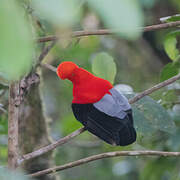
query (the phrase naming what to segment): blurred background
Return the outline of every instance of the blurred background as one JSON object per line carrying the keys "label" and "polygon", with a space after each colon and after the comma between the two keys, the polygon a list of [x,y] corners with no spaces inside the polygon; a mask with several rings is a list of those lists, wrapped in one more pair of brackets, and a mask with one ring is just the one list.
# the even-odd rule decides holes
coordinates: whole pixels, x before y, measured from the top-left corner
{"label": "blurred background", "polygon": [[[138,27],[161,23],[160,18],[169,16],[180,13],[180,0],[156,0],[122,1],[116,2],[114,7],[111,2],[107,3],[103,1],[88,1],[80,0],[76,2],[69,1],[69,2],[54,0],[44,3],[40,0],[33,1],[27,0],[21,0],[18,5],[22,8],[27,21],[31,26],[32,37],[36,38],[51,35],[55,35],[60,37],[57,43],[45,58],[42,63],[48,63],[56,67],[63,61],[73,61],[81,67],[95,74],[99,73],[91,67],[99,59],[110,59],[111,65],[102,65],[98,70],[105,73],[109,70],[108,67],[114,72],[108,77],[114,85],[128,97],[132,97],[136,93],[140,92],[178,73],[179,71],[179,55],[174,59],[172,49],[170,53],[167,49],[166,36],[179,28],[164,29],[156,31],[142,32],[137,31]],[[155,92],[148,97],[142,99],[132,106],[134,115],[135,127],[138,133],[137,143],[124,147],[113,147],[101,141],[97,138],[89,133],[85,132],[71,141],[55,150],[54,155],[55,164],[60,165],[102,152],[128,150],[141,150],[180,151],[180,86],[179,81],[170,85]],[[140,157],[120,157],[103,159],[62,171],[57,173],[61,180],[83,180],[100,179],[107,180],[111,179],[116,180],[120,179],[127,180],[131,179],[136,180],[180,180],[180,162],[177,157]],[[68,80],[63,81],[59,79],[55,73],[43,67],[37,71],[41,75],[40,90],[40,100],[42,100],[43,110],[48,128],[49,136],[52,140],[56,140],[67,135],[82,126],[74,117],[71,110],[72,92],[72,84]],[[0,166],[6,165],[7,159],[7,117],[8,95],[8,81],[2,74],[1,78],[0,91]],[[85,30],[94,30],[103,28],[122,29],[117,35],[90,36],[73,38],[70,35],[72,31]],[[33,57],[33,63],[38,57],[43,48],[51,42],[34,44]],[[179,49],[178,36],[175,44],[177,52]],[[119,12],[113,14],[112,11]],[[106,76],[102,72],[102,77]]]}

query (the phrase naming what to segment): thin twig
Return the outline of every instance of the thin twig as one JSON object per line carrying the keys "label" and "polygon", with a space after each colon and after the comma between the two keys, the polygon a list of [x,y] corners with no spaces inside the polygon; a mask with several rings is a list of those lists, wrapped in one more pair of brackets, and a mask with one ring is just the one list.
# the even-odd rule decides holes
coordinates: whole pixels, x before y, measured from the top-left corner
{"label": "thin twig", "polygon": [[[94,35],[109,35],[114,34],[118,32],[117,30],[115,31],[107,29],[101,29],[99,30],[83,31],[78,31],[72,32],[71,36],[74,38],[75,37],[89,36]],[[175,27],[180,25],[180,21],[175,21],[177,22],[172,22],[161,24],[154,25],[148,26],[141,28],[139,29],[144,32],[160,30],[161,29],[165,29]],[[42,38],[37,39],[37,42],[40,43],[44,42],[53,41],[57,39],[59,39],[57,38],[59,37],[51,35],[53,36],[40,37]]]}
{"label": "thin twig", "polygon": [[177,22],[171,22],[160,24],[155,25],[147,26],[141,29],[145,32],[152,31],[154,31],[164,29],[175,27],[176,27],[180,25],[180,21],[175,21]]}
{"label": "thin twig", "polygon": [[175,76],[156,85],[146,90],[141,93],[140,93],[134,97],[129,100],[129,103],[132,104],[145,96],[150,94],[155,91],[160,89],[161,88],[173,83],[174,82],[179,79],[180,79],[180,74],[179,74]]}
{"label": "thin twig", "polygon": [[38,63],[40,63],[45,57],[52,48],[53,48],[57,41],[55,40],[53,40],[51,44],[45,48],[43,50],[40,55],[38,59]]}
{"label": "thin twig", "polygon": [[28,160],[36,157],[41,155],[54,149],[58,146],[62,145],[66,143],[83,132],[85,131],[85,130],[84,126],[83,128],[81,128],[64,137],[53,143],[37,150],[35,151],[22,156],[22,157],[19,161],[18,159],[18,163],[19,165],[26,160]]}
{"label": "thin twig", "polygon": [[56,73],[56,70],[57,68],[49,64],[45,63],[41,63],[41,67],[42,66]]}
{"label": "thin twig", "polygon": [[164,157],[171,156],[180,156],[180,152],[171,152],[155,151],[148,150],[144,151],[119,151],[103,153],[101,154],[95,155],[85,158],[72,162],[59,166],[58,166],[44,170],[31,174],[27,175],[33,177],[35,177],[40,176],[51,173],[55,173],[55,172],[63,170],[77,166],[93,161],[106,158],[121,156],[166,156]]}

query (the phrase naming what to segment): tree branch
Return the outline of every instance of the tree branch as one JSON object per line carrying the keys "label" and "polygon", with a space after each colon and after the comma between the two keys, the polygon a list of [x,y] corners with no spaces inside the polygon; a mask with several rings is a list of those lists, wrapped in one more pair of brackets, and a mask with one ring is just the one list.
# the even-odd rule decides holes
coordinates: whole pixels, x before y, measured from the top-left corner
{"label": "tree branch", "polygon": [[8,120],[8,168],[12,169],[16,169],[17,165],[18,155],[18,130],[19,112],[19,106],[16,102],[19,95],[19,84],[18,82],[14,82],[10,85],[9,92],[9,103]]}
{"label": "tree branch", "polygon": [[[83,31],[78,31],[72,32],[71,36],[74,38],[77,37],[87,36],[96,35],[110,35],[114,34],[118,32],[117,30],[115,31],[107,29],[101,29],[99,30]],[[180,25],[180,21],[175,21],[177,22],[172,22],[161,24],[153,25],[140,28],[140,31],[146,32],[151,31],[155,31],[157,30],[170,28],[175,27]],[[56,36],[45,36],[47,37],[42,37],[38,39],[37,40],[38,43],[46,42],[51,41],[53,41],[59,38]]]}
{"label": "tree branch", "polygon": [[60,171],[77,166],[93,161],[106,158],[121,156],[166,156],[164,157],[171,156],[180,156],[180,152],[172,152],[154,151],[147,150],[145,151],[119,151],[103,153],[101,154],[95,155],[85,158],[72,162],[59,166],[58,166],[44,170],[37,172],[33,174],[29,174],[28,176],[34,177],[41,176],[45,174],[56,173],[54,172]]}
{"label": "tree branch", "polygon": [[56,70],[57,68],[49,64],[45,63],[41,63],[41,67],[42,66],[56,73]]}
{"label": "tree branch", "polygon": [[39,149],[35,151],[22,156],[22,158],[18,160],[18,165],[19,165],[26,160],[28,160],[34,158],[50,151],[61,145],[65,144],[66,143],[83,132],[85,131],[85,128],[83,127],[79,129],[66,136],[51,144]]}
{"label": "tree branch", "polygon": [[53,47],[56,43],[57,41],[58,40],[53,40],[51,44],[42,50],[42,51],[38,59],[38,64],[41,62],[48,53]]}
{"label": "tree branch", "polygon": [[173,83],[174,82],[179,79],[180,79],[180,72],[179,74],[173,77],[158,84],[146,90],[141,93],[140,93],[134,97],[129,100],[129,103],[132,104],[145,96],[150,94],[155,91],[159,90],[161,88]]}

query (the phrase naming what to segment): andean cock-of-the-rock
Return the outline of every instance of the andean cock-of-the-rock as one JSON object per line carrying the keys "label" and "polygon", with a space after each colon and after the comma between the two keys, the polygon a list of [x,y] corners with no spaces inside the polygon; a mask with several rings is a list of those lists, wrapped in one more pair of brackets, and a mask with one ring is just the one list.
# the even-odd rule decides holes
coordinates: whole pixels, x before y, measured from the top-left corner
{"label": "andean cock-of-the-rock", "polygon": [[94,75],[70,61],[65,61],[60,64],[57,69],[57,74],[61,80],[68,79],[73,83],[73,93],[72,108],[75,118],[82,123],[87,130],[101,139],[108,143],[112,145],[116,145],[125,146],[131,144],[136,141],[136,132],[133,125],[133,121],[132,110],[130,105],[126,97],[114,88],[112,84],[108,81],[98,77]]}

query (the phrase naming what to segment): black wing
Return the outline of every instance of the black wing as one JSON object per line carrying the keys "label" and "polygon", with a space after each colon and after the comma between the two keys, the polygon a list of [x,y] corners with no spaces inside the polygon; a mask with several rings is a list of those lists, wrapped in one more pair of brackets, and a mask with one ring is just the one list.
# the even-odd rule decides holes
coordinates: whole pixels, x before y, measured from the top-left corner
{"label": "black wing", "polygon": [[89,132],[90,132],[106,142],[113,145],[119,145],[123,146],[128,145],[132,143],[136,140],[136,133],[134,128],[133,125],[132,111],[130,110],[126,111],[126,116],[122,119],[115,117],[110,116],[97,109],[93,104],[77,104],[73,103],[72,106],[73,112],[77,120],[81,122]]}

